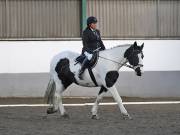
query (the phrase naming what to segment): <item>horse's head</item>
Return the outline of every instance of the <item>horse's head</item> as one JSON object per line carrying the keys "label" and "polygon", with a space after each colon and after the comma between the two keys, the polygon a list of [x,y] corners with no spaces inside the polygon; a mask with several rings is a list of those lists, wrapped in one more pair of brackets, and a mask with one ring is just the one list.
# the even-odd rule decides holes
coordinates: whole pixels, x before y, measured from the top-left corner
{"label": "horse's head", "polygon": [[141,76],[143,72],[143,59],[144,55],[143,54],[143,50],[142,52],[144,45],[144,43],[140,46],[137,45],[137,42],[134,42],[134,43],[131,47],[127,49],[124,55],[124,56],[128,61],[129,63],[135,71],[137,76]]}

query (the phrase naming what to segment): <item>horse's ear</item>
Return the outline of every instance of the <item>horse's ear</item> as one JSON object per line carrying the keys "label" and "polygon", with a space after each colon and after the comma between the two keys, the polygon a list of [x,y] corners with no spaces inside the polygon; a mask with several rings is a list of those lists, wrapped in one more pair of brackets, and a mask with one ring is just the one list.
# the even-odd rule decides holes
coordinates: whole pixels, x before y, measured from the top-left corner
{"label": "horse's ear", "polygon": [[144,46],[144,43],[143,43],[140,48],[142,50]]}
{"label": "horse's ear", "polygon": [[137,47],[137,42],[135,41],[133,45],[135,47]]}

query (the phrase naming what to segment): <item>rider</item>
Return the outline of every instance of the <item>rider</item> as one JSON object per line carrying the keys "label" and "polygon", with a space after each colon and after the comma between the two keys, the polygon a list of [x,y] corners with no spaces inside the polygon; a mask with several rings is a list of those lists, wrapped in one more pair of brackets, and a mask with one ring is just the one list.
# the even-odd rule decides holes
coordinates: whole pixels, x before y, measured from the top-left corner
{"label": "rider", "polygon": [[81,78],[81,76],[86,68],[86,66],[87,62],[91,60],[92,56],[94,51],[99,50],[105,50],[105,47],[101,39],[100,32],[97,28],[96,30],[97,25],[97,21],[96,17],[92,16],[90,16],[89,18],[88,16],[87,22],[87,26],[85,30],[83,31],[82,38],[83,43],[82,54],[84,54],[86,57],[83,62],[82,65],[82,66],[79,73],[79,77]]}

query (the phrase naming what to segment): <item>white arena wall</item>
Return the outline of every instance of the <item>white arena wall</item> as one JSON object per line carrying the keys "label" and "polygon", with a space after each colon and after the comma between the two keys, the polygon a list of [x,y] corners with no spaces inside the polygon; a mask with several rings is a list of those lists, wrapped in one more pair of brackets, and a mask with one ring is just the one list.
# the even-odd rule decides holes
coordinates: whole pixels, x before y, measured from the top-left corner
{"label": "white arena wall", "polygon": [[[0,41],[0,97],[43,97],[49,78],[49,64],[52,57],[56,54],[63,51],[68,50],[77,52],[81,52],[82,45],[82,41]],[[142,77],[137,77],[131,69],[123,68],[120,72],[119,80],[116,85],[121,96],[136,97],[180,97],[180,40],[137,40],[138,44],[145,43],[144,52],[144,73]],[[98,92],[99,88],[87,88],[73,85],[63,94],[66,96],[95,96]],[[135,40],[104,40],[104,43],[107,48],[118,45],[122,44],[133,43]],[[105,95],[110,97],[110,92]]]}

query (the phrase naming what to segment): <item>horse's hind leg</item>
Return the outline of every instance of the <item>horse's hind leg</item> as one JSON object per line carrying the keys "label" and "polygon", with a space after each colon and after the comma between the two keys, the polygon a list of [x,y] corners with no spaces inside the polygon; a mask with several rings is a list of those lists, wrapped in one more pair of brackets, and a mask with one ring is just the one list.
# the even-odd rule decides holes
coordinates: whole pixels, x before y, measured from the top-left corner
{"label": "horse's hind leg", "polygon": [[108,90],[103,86],[102,86],[97,96],[94,104],[91,111],[92,113],[92,119],[99,119],[98,115],[97,114],[99,102],[102,100],[104,93]]}
{"label": "horse's hind leg", "polygon": [[66,117],[68,117],[68,114],[67,114],[62,102],[62,94],[64,90],[65,92],[65,90],[64,86],[60,83],[56,83],[57,88],[56,86],[55,98],[57,99],[57,101],[56,99],[57,103],[55,103],[56,108],[58,108],[59,113],[60,111],[61,116]]}
{"label": "horse's hind leg", "polygon": [[47,111],[48,114],[51,114],[57,112],[61,112],[59,113],[63,116],[67,116],[65,109],[62,103],[62,94],[65,89],[61,82],[58,78],[54,77],[55,83],[55,91],[53,97],[52,105],[53,105],[51,109],[50,107]]}

